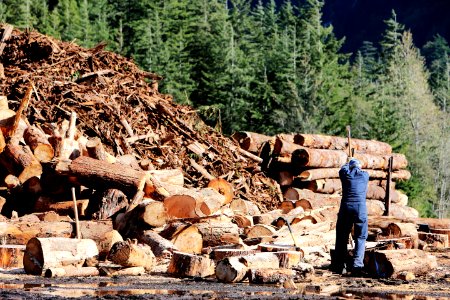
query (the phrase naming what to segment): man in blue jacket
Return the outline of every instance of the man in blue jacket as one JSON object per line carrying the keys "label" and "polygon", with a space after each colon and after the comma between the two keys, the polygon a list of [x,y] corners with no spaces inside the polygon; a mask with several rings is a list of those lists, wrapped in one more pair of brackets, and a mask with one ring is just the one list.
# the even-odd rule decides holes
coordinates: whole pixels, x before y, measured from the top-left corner
{"label": "man in blue jacket", "polygon": [[[332,271],[343,274],[351,270],[350,274],[356,276],[360,275],[364,266],[363,262],[365,250],[365,244],[368,234],[368,222],[366,202],[366,198],[369,176],[367,172],[361,170],[361,163],[356,158],[350,158],[349,162],[342,166],[339,172],[339,176],[342,184],[342,198],[336,226],[336,236],[335,251],[333,256],[331,265]],[[353,257],[353,266],[345,266],[345,262],[347,255],[347,246],[351,230],[354,225],[354,229],[355,247]]]}

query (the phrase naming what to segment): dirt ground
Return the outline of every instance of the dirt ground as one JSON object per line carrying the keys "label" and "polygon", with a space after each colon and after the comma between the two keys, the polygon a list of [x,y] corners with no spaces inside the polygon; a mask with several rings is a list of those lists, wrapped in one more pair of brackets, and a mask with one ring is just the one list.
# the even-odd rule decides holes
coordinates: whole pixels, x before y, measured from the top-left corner
{"label": "dirt ground", "polygon": [[286,288],[274,285],[257,285],[245,283],[233,284],[227,284],[219,283],[213,279],[204,280],[171,278],[162,273],[157,273],[150,276],[126,277],[52,278],[37,277],[23,274],[23,270],[0,270],[0,299],[58,299],[67,298],[90,299],[121,299],[125,297],[132,299],[428,299],[450,299],[450,248],[432,253],[438,257],[439,267],[428,274],[409,281],[389,279],[357,278],[335,275],[324,269],[317,269],[314,276],[305,282],[296,283],[297,288]]}

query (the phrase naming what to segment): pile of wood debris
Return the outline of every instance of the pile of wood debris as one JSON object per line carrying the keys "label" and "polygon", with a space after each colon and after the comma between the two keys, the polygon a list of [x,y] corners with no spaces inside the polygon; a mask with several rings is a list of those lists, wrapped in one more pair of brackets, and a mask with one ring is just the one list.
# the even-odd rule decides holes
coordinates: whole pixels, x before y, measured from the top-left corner
{"label": "pile of wood debris", "polygon": [[[168,95],[159,94],[157,87],[159,76],[139,70],[130,60],[103,50],[104,44],[87,50],[70,43],[61,42],[35,32],[20,32],[5,24],[0,31],[0,133],[0,162],[3,166],[0,208],[0,236],[3,240],[0,250],[1,267],[23,267],[28,274],[49,276],[132,275],[147,273],[165,265],[164,271],[174,276],[201,277],[215,276],[219,281],[236,282],[246,279],[260,283],[291,282],[312,276],[314,268],[327,266],[335,235],[334,227],[339,196],[320,193],[318,181],[308,185],[312,190],[302,189],[284,182],[290,176],[279,177],[282,190],[276,180],[266,176],[262,169],[273,175],[276,169],[285,173],[300,161],[310,183],[313,168],[340,166],[347,156],[339,150],[308,150],[289,141],[293,136],[264,137],[266,147],[247,148],[243,143],[245,132],[235,135],[236,143],[203,124],[192,108],[175,105]],[[405,271],[421,274],[435,266],[435,259],[422,250],[412,248],[425,247],[416,228],[418,224],[431,222],[410,214],[406,217],[377,217],[373,223],[377,254],[368,255],[368,267],[376,259],[378,269],[383,269],[386,276],[396,276]],[[430,244],[438,239],[447,247],[450,222],[435,222],[432,228],[442,228],[442,234],[432,233],[425,236]],[[315,153],[334,151],[324,160],[334,162],[333,166],[313,165]],[[387,253],[381,251],[380,241],[383,249],[395,247],[406,248]],[[378,160],[365,160],[360,152],[356,156],[367,165]],[[250,134],[250,140],[257,139],[255,134]],[[398,266],[397,261],[409,263]]]}

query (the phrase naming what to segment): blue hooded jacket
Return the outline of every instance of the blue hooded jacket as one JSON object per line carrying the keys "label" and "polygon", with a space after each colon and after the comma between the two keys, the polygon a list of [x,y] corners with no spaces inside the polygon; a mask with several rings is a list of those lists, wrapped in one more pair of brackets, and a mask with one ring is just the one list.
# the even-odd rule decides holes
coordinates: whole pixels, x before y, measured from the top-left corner
{"label": "blue hooded jacket", "polygon": [[348,162],[340,168],[339,174],[342,184],[342,202],[359,202],[366,203],[366,198],[369,176],[367,172],[364,171],[357,167],[350,169]]}

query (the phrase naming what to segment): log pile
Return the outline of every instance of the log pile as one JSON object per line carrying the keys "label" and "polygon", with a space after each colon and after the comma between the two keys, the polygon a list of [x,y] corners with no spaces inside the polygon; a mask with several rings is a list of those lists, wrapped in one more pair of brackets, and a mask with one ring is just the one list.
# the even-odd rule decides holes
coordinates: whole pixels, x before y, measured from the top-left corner
{"label": "log pile", "polygon": [[[327,150],[296,144],[291,134],[272,137],[250,133],[238,133],[230,140],[204,124],[191,108],[174,104],[171,97],[157,92],[159,76],[139,69],[129,60],[104,50],[105,44],[86,50],[71,43],[64,43],[32,31],[23,33],[4,24],[0,29],[3,77],[0,83],[0,162],[2,166],[0,174],[0,230],[2,267],[20,267],[21,253],[16,249],[23,249],[23,266],[28,274],[52,276],[138,275],[151,272],[163,266],[171,276],[190,277],[214,277],[223,282],[236,282],[246,280],[257,283],[272,283],[303,280],[313,275],[315,267],[330,264],[329,250],[334,243],[336,215],[340,200],[335,171],[341,163],[345,146],[339,138],[330,142]],[[384,209],[380,200],[384,192],[385,156],[391,152],[388,144],[376,143],[379,154],[372,154],[369,144],[362,141],[357,144],[357,158],[361,159],[372,174],[374,190],[369,202],[374,215],[381,215]],[[383,228],[376,238],[385,244],[387,239],[407,239],[410,247],[416,247],[422,235],[414,230],[420,219],[404,221],[411,218],[411,212],[405,212],[398,220],[381,220]],[[408,177],[405,158],[397,154],[395,180]],[[426,237],[429,243],[446,242],[429,233]]]}

